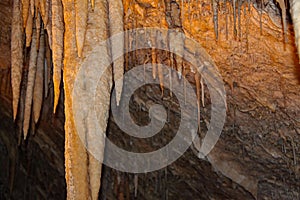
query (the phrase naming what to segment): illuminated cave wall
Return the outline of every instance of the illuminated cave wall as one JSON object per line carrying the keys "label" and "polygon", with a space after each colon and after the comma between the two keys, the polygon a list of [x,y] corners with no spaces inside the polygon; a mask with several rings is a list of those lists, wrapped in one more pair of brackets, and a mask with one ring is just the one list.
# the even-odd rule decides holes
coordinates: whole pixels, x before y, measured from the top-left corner
{"label": "illuminated cave wall", "polygon": [[[185,199],[197,196],[204,199],[209,197],[222,198],[295,198],[299,197],[299,113],[299,62],[295,42],[298,34],[296,26],[298,20],[296,11],[289,13],[291,5],[297,6],[297,1],[290,1],[286,8],[282,1],[259,2],[239,1],[233,6],[232,1],[147,1],[143,0],[123,1],[124,14],[121,9],[121,2],[116,1],[56,0],[49,1],[43,0],[15,0],[14,4],[10,1],[3,1],[1,11],[3,27],[9,27],[1,30],[1,73],[1,90],[6,99],[13,102],[13,113],[4,110],[5,116],[9,115],[16,120],[17,127],[13,135],[15,142],[6,142],[4,146],[11,148],[19,143],[26,153],[19,153],[20,159],[29,154],[31,143],[38,144],[39,148],[45,143],[53,147],[53,153],[41,151],[50,157],[50,167],[59,166],[59,175],[63,172],[61,161],[65,158],[65,174],[67,189],[67,198],[72,199],[97,199],[101,180],[101,166],[95,158],[87,153],[76,133],[74,122],[72,92],[75,78],[81,64],[101,40],[105,40],[112,34],[133,28],[152,27],[172,29],[182,32],[196,41],[202,46],[217,66],[225,83],[228,104],[227,119],[221,139],[206,161],[201,161],[189,151],[184,157],[169,167],[153,174],[135,176],[105,168],[100,195],[105,195],[109,198],[127,199],[134,196],[134,188],[139,185],[138,194],[141,199],[174,198],[180,194]],[[200,95],[199,81],[187,62],[176,56],[152,49],[131,52],[114,63],[111,69],[106,71],[100,88],[102,108],[101,117],[101,132],[105,134],[108,119],[109,123],[108,135],[116,142],[128,147],[130,139],[121,137],[123,133],[114,126],[113,119],[109,119],[109,107],[110,91],[114,80],[122,76],[124,71],[140,64],[161,62],[169,65],[184,75],[193,84]],[[205,105],[199,122],[202,127],[206,127],[209,120],[210,103],[207,89],[203,88]],[[47,189],[37,187],[43,183],[37,181],[34,188],[42,198],[52,195],[61,198],[64,194],[56,194],[57,188],[63,184],[56,184],[49,194],[45,193]],[[43,139],[52,127],[66,136],[58,136],[58,141],[65,139],[65,154],[63,159],[61,144],[54,145],[58,133],[49,133],[50,139]],[[148,107],[142,92],[133,101],[132,111],[142,106]],[[167,132],[175,132],[178,108],[173,108],[174,120],[168,125]],[[153,87],[153,101],[161,102],[159,87]],[[129,35],[124,42],[125,48],[130,48],[135,35]],[[6,136],[9,129],[3,126],[2,141],[13,141]],[[5,169],[9,171],[10,183],[19,181],[12,181],[13,168],[7,165]],[[108,47],[102,59],[109,59],[111,49]],[[157,75],[162,83],[167,80],[157,70]],[[11,41],[11,56],[9,52],[10,37],[6,37],[12,29]],[[30,187],[25,185],[26,196],[30,198]],[[53,118],[49,129],[43,122]],[[137,149],[146,149],[149,145],[142,143]],[[181,164],[186,162],[190,163],[187,171]],[[14,165],[14,156],[10,156],[9,165]],[[137,120],[146,113],[140,113],[134,116]],[[12,13],[13,18],[5,17],[5,13]],[[116,85],[120,95],[122,85]],[[40,167],[36,165],[34,173],[38,173]],[[154,188],[158,181],[162,188]],[[28,143],[21,138],[28,136]],[[283,26],[282,19],[286,24],[286,32]],[[232,169],[225,168],[229,162]],[[6,25],[14,22],[11,28]],[[29,163],[26,159],[20,163]],[[164,141],[153,141],[158,144]],[[52,116],[53,110],[58,112]],[[135,183],[138,176],[139,184]],[[115,183],[110,185],[109,180]],[[11,57],[11,70],[9,63]],[[64,114],[65,123],[63,128]],[[10,126],[13,130],[12,121]],[[203,184],[197,185],[204,180]]]}

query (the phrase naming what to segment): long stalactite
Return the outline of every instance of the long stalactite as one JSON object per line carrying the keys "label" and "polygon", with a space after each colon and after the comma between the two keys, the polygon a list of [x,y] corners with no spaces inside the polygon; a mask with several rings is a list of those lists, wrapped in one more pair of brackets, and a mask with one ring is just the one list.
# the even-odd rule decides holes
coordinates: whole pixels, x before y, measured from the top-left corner
{"label": "long stalactite", "polygon": [[21,11],[22,7],[20,1],[21,0],[15,0],[13,6],[13,17],[12,24],[11,45],[11,82],[13,94],[13,117],[15,121],[17,114],[20,95],[20,88],[22,76],[23,62],[23,36],[22,13]]}
{"label": "long stalactite", "polygon": [[[76,74],[84,57],[86,57],[91,54],[92,50],[102,41],[108,39],[108,2],[105,0],[99,1],[95,1],[94,8],[95,9],[89,8],[85,39],[82,51],[82,58],[79,58],[76,42],[76,24],[74,18],[76,14],[74,10],[74,2],[66,0],[64,2],[65,34],[64,69],[64,77],[65,95],[65,114],[66,116],[65,127],[66,134],[65,149],[66,175],[68,199],[84,199],[88,198],[93,199],[98,199],[98,194],[100,186],[101,174],[101,162],[88,153],[76,132],[72,103],[73,102],[72,95]],[[109,113],[110,96],[112,84],[112,69],[110,68],[104,72],[103,76],[100,82],[99,90],[101,91],[100,102],[101,110],[99,118],[100,128],[100,133],[104,135],[105,134]],[[103,59],[110,57],[110,51],[109,47],[105,47],[106,51],[102,52]],[[99,148],[99,151],[103,158],[104,146],[104,139],[103,139]],[[84,121],[83,125],[87,130],[90,125],[89,121]],[[87,139],[89,142],[89,135],[87,135]],[[123,67],[123,65],[118,67]]]}

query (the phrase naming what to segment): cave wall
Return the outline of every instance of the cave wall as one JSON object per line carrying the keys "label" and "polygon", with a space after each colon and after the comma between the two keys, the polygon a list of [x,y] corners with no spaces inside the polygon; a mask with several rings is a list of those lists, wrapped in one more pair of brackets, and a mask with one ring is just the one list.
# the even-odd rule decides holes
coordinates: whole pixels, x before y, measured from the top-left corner
{"label": "cave wall", "polygon": [[[103,170],[102,186],[100,195],[108,199],[132,199],[135,195],[135,187],[138,187],[137,196],[141,199],[149,199],[174,198],[185,199],[198,197],[198,199],[242,199],[299,199],[299,108],[300,102],[299,93],[299,68],[294,39],[293,27],[289,23],[287,33],[287,42],[283,43],[283,37],[279,7],[274,2],[266,6],[262,15],[258,4],[251,5],[249,12],[247,3],[243,5],[241,11],[241,26],[237,26],[237,35],[233,30],[233,8],[227,4],[228,14],[224,11],[225,4],[220,4],[218,38],[215,32],[210,1],[202,1],[198,5],[195,1],[182,3],[151,1],[138,1],[134,4],[124,1],[125,29],[140,27],[176,28],[200,43],[215,62],[224,80],[227,94],[228,110],[227,122],[220,140],[207,160],[200,160],[191,149],[181,158],[173,164],[164,169],[151,173],[136,175],[118,172],[107,167]],[[10,162],[2,165],[2,195],[5,199],[9,194],[9,185],[12,168],[10,164],[16,162],[16,172],[12,196],[16,198],[47,198],[64,199],[66,196],[64,176],[63,150],[64,134],[63,125],[64,121],[63,110],[71,113],[71,102],[67,101],[66,108],[62,106],[63,96],[56,115],[52,115],[53,93],[44,103],[41,120],[36,128],[34,137],[32,129],[27,142],[22,142],[21,147],[16,148],[21,127],[13,124],[10,109],[11,93],[9,76],[9,37],[2,33],[10,30],[10,17],[4,11],[10,12],[12,5],[10,1],[3,1],[1,12],[4,27],[1,31],[1,47],[4,56],[1,60],[1,96],[2,120],[8,123],[1,123],[2,141],[11,141],[8,143],[1,142],[2,159]],[[72,81],[81,59],[77,56],[73,18],[66,18],[66,30],[70,44],[65,47],[67,51],[64,80],[71,85],[64,88],[67,96],[72,90]],[[78,194],[82,198],[91,195],[88,179],[80,179],[86,172],[75,174],[79,171],[86,171],[89,166],[74,160],[74,172],[67,175],[67,180],[74,178],[78,187],[73,190],[69,189],[69,197]],[[177,100],[162,101],[160,88],[156,86],[151,86],[135,94],[131,110],[136,111],[147,104],[146,94],[151,94],[152,101],[167,105]],[[151,140],[151,145],[141,142],[135,147],[137,151],[152,148],[167,142],[176,131],[179,110],[175,106],[172,111],[173,117],[171,121],[163,132],[164,137]],[[110,117],[108,135],[113,141],[125,148],[131,148],[132,138],[126,137]],[[128,69],[145,62],[144,58],[152,54],[150,50],[132,52],[128,57]],[[68,136],[74,143],[79,146],[73,153],[78,153],[86,160],[90,159],[81,145],[72,128],[72,120],[66,123]],[[93,39],[96,19],[90,17],[86,43],[85,44],[84,57],[89,54]],[[201,117],[201,126],[205,131],[210,115],[210,104],[209,95],[206,88],[205,103]],[[170,58],[160,51],[155,51],[158,60],[170,64]],[[148,120],[146,111],[134,113],[135,121]],[[69,1],[65,1],[65,14],[74,15],[73,4]],[[191,83],[195,83],[193,72],[186,75]],[[27,180],[25,186],[17,183]],[[189,69],[188,63],[183,62],[183,66]],[[244,178],[245,182],[238,182],[238,178]],[[17,152],[18,157],[8,155]],[[97,186],[92,190],[97,194]],[[229,26],[226,32],[226,20]],[[99,176],[99,169],[94,172]],[[45,182],[45,177],[52,180]],[[138,177],[139,183],[134,182]],[[228,166],[234,170],[228,170]],[[163,95],[168,96],[167,92]]]}

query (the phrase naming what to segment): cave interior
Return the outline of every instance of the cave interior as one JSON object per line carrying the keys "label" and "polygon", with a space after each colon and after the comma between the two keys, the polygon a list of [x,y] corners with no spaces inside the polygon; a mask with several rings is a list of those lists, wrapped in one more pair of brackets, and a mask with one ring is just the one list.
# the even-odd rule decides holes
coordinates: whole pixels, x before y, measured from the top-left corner
{"label": "cave interior", "polygon": [[[300,1],[295,0],[95,0],[1,0],[0,7],[0,199],[116,199],[120,200],[141,199],[162,199],[166,200],[181,199],[267,199],[300,199],[300,67],[299,63],[300,47]],[[164,157],[151,157],[148,153],[161,151],[165,145],[169,147]],[[124,151],[113,152],[107,140]],[[147,129],[158,132],[150,137],[143,137]],[[189,135],[181,138],[177,142],[178,132]],[[130,84],[139,85],[135,90],[128,90]],[[95,66],[100,64],[106,67],[101,71]],[[123,152],[133,152],[138,154],[127,154]],[[131,135],[136,129],[137,135]],[[174,147],[173,141],[179,145]],[[193,138],[188,137],[193,132]]]}

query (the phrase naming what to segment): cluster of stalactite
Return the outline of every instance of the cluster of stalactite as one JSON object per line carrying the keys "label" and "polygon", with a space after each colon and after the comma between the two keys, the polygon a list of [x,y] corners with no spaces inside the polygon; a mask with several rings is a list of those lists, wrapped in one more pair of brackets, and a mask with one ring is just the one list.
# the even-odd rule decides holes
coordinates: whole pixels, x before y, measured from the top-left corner
{"label": "cluster of stalactite", "polygon": [[[66,175],[68,190],[68,198],[73,199],[85,199],[89,197],[92,199],[97,199],[100,185],[101,171],[101,166],[99,162],[87,153],[76,134],[72,114],[72,110],[69,106],[72,102],[71,92],[74,79],[70,76],[73,76],[78,68],[81,60],[88,55],[90,49],[109,37],[108,36],[123,31],[123,13],[121,1],[107,0],[96,1],[80,0],[71,1],[69,0],[15,0],[13,3],[13,16],[11,42],[11,81],[13,93],[13,117],[15,121],[18,115],[21,126],[23,131],[19,132],[26,138],[31,124],[36,124],[39,120],[43,99],[47,97],[49,92],[54,90],[54,105],[53,112],[55,113],[59,100],[60,94],[62,71],[64,71],[64,84],[66,96],[66,111],[66,148],[65,153],[66,171]],[[103,101],[103,131],[105,134],[110,98],[110,93],[112,82],[112,76],[116,80],[122,78],[124,72],[123,63],[123,59],[119,58],[113,65],[113,73],[109,69],[105,74],[105,80],[101,90],[106,91]],[[122,48],[122,40],[117,47],[113,44],[103,54],[108,57],[117,48]],[[120,99],[122,88],[122,80],[116,86],[117,98]]]}
{"label": "cluster of stalactite", "polygon": [[[68,198],[84,199],[88,198],[97,199],[100,185],[101,171],[101,164],[86,151],[77,135],[73,116],[72,97],[73,86],[77,71],[83,61],[100,42],[106,40],[110,36],[123,31],[124,27],[124,19],[123,4],[125,9],[136,3],[158,8],[158,1],[146,0],[141,1],[97,0],[14,0],[11,45],[11,79],[13,95],[13,115],[14,119],[19,115],[22,123],[24,139],[27,137],[31,120],[36,124],[39,120],[43,99],[47,97],[53,82],[54,96],[54,113],[59,100],[62,71],[63,71],[65,102],[65,114],[66,118],[65,127],[66,136],[65,149],[66,178],[68,189]],[[128,69],[128,60],[121,57],[114,61],[112,68],[106,71],[103,76],[100,88],[102,93],[100,98],[102,109],[100,116],[101,132],[105,134],[109,114],[110,96],[113,80],[122,80],[124,69]],[[213,0],[211,7],[216,39],[218,39],[218,18],[220,10],[224,8],[227,15],[228,4],[233,8],[234,22],[233,33],[238,34],[240,23],[241,6],[246,3],[250,6],[251,1],[235,0]],[[173,12],[179,6],[181,22],[173,21],[176,30],[169,35],[170,39],[176,35],[176,31],[183,31],[178,28],[186,15],[186,11],[191,9],[190,1],[171,1],[169,9]],[[291,13],[295,29],[296,44],[300,43],[300,3],[295,0],[290,0]],[[112,42],[103,53],[103,59],[110,57],[117,48],[130,48],[133,39],[129,36],[126,40],[116,44]],[[200,101],[204,102],[203,80],[199,74],[195,72],[195,80],[198,99],[198,108],[200,116]],[[182,58],[170,54],[170,66],[176,65],[179,76],[185,76],[186,72],[184,68]],[[283,31],[286,36],[286,2],[282,0],[277,0],[282,12]],[[164,82],[161,68],[153,66],[153,79],[158,75],[163,90]],[[121,100],[122,86],[122,81],[115,82],[117,102]],[[151,49],[151,63],[157,63],[157,53],[156,49]],[[160,26],[166,26],[167,22],[163,19]],[[103,152],[104,144],[99,150]],[[226,25],[227,33],[230,28]],[[183,47],[184,44],[177,44]],[[201,2],[196,2],[201,6]],[[156,38],[152,38],[154,43]]]}

